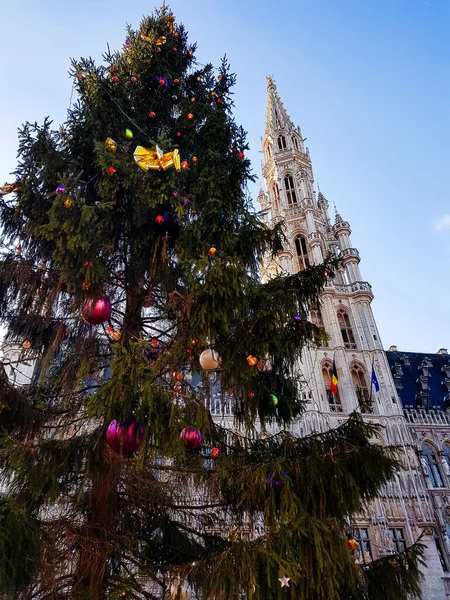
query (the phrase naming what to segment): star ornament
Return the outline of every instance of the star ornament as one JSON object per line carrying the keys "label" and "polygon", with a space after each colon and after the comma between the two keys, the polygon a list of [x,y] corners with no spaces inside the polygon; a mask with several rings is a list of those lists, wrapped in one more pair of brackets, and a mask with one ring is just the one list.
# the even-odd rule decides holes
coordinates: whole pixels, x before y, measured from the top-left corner
{"label": "star ornament", "polygon": [[290,578],[285,576],[282,576],[284,577],[278,579],[280,583],[282,588],[285,587],[290,587],[289,584]]}

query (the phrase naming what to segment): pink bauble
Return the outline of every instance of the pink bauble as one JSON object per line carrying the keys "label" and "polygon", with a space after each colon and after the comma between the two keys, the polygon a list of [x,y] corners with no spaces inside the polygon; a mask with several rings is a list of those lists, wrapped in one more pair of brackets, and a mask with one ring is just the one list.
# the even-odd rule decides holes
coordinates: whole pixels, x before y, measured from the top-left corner
{"label": "pink bauble", "polygon": [[116,420],[113,420],[108,427],[106,434],[106,440],[111,449],[116,452],[120,452],[120,444],[122,432],[122,427],[118,424]]}
{"label": "pink bauble", "polygon": [[106,434],[106,440],[111,449],[116,452],[126,455],[130,455],[137,452],[144,438],[144,429],[142,425],[137,425],[134,421],[128,426],[122,423],[120,424],[115,420],[113,420],[108,427]]}
{"label": "pink bauble", "polygon": [[137,452],[141,445],[144,438],[144,429],[142,425],[138,425],[133,422],[126,430],[125,435],[123,441],[123,448],[124,454],[132,454],[135,452]]}
{"label": "pink bauble", "polygon": [[199,448],[202,440],[202,436],[201,432],[197,430],[194,427],[190,426],[182,430],[180,434],[180,438],[183,439],[186,450],[195,450]]}
{"label": "pink bauble", "polygon": [[84,321],[92,325],[96,325],[101,324],[108,320],[111,316],[111,304],[109,300],[105,298],[101,298],[97,300],[89,299],[85,301],[81,310],[81,316]]}

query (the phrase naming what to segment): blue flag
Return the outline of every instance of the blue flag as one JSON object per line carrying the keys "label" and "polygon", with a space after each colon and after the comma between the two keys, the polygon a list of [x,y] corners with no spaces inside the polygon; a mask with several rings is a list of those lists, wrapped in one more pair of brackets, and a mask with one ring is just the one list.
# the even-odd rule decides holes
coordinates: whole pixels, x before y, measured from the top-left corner
{"label": "blue flag", "polygon": [[374,368],[373,364],[372,367],[371,383],[375,386],[376,393],[377,392],[379,392],[380,386],[379,388],[379,384]]}

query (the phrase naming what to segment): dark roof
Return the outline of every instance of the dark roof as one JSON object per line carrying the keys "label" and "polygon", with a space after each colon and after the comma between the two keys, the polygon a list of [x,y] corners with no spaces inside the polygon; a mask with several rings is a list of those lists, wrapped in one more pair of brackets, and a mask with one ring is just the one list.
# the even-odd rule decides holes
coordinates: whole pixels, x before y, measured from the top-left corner
{"label": "dark roof", "polygon": [[391,351],[387,351],[386,356],[393,375],[400,401],[404,409],[418,408],[439,409],[444,410],[450,407],[450,355],[443,354]]}

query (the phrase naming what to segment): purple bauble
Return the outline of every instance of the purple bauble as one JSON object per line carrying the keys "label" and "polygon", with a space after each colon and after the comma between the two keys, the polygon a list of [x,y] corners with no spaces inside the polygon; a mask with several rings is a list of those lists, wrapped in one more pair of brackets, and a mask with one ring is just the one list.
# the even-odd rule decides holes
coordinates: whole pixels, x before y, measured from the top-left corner
{"label": "purple bauble", "polygon": [[144,429],[142,425],[137,425],[134,421],[129,425],[122,423],[119,424],[116,420],[113,420],[108,427],[106,434],[106,440],[111,449],[117,453],[121,453],[125,455],[129,455],[135,453],[139,448],[144,438]]}
{"label": "purple bauble", "polygon": [[143,348],[142,351],[142,355],[149,360],[156,360],[159,356],[161,352],[161,348],[159,343],[158,342],[157,346],[152,346]]}
{"label": "purple bauble", "polygon": [[202,439],[202,435],[200,431],[196,430],[194,427],[190,426],[183,429],[180,434],[180,438],[183,439],[184,445],[186,450],[190,451],[198,449],[200,447]]}
{"label": "purple bauble", "polygon": [[296,322],[296,323],[300,324],[302,320],[301,316],[300,315],[296,315],[293,317]]}
{"label": "purple bauble", "polygon": [[65,186],[61,185],[57,187],[56,192],[57,194],[61,194],[65,193],[66,189]]}

